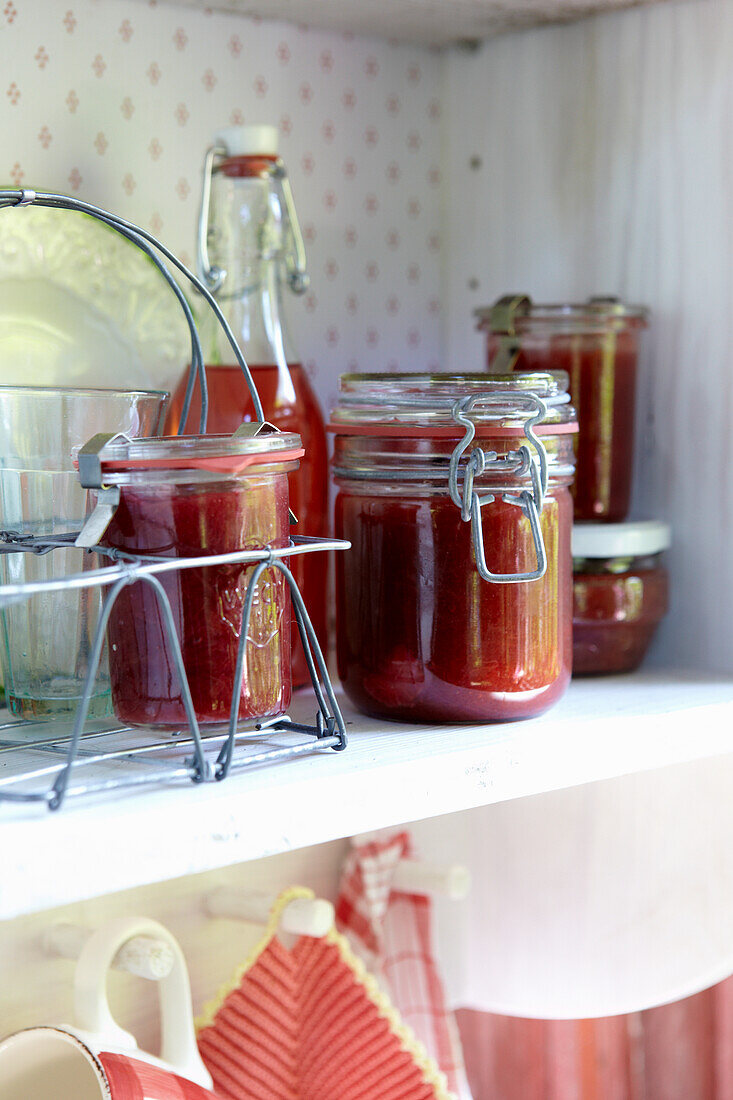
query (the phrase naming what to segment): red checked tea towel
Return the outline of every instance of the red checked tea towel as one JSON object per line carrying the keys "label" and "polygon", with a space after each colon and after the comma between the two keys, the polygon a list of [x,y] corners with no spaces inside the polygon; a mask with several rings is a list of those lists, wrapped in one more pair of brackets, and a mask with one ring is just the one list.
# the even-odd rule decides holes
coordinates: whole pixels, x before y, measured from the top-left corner
{"label": "red checked tea towel", "polygon": [[277,937],[278,920],[283,907],[296,897],[313,897],[312,891],[294,887],[279,897],[264,939],[231,982],[205,1010],[198,1032],[199,1049],[213,1080],[215,1093],[227,1100],[451,1100],[445,1080],[359,960],[353,955],[345,938],[334,929],[322,939],[301,936],[291,950]]}
{"label": "red checked tea towel", "polygon": [[364,841],[356,841],[344,864],[336,908],[336,925],[387,994],[407,1024],[445,1075],[449,1089],[463,1100],[470,1100],[470,1092],[466,1083],[460,1039],[453,1015],[447,1010],[443,987],[432,952],[431,901],[426,896],[396,892],[392,887],[393,874],[400,861],[413,857],[410,835],[406,830],[395,834],[383,835]]}

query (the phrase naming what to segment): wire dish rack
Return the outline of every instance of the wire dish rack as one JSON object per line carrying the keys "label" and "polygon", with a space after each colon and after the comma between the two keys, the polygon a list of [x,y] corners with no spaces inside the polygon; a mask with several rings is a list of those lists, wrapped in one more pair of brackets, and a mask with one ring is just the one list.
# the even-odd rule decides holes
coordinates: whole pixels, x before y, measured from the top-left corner
{"label": "wire dish rack", "polygon": [[[48,721],[15,720],[0,724],[0,802],[43,802],[52,810],[59,809],[66,798],[107,793],[121,788],[168,783],[220,781],[243,768],[272,764],[324,749],[343,750],[346,746],[345,726],[319,643],[300,592],[286,561],[295,555],[346,549],[350,545],[342,540],[299,537],[287,548],[190,558],[151,560],[96,546],[92,550],[113,560],[111,565],[56,579],[0,586],[0,610],[14,602],[70,588],[105,587],[106,595],[94,636],[82,694],[73,719]],[[145,582],[154,588],[187,715],[187,726],[173,730],[125,726],[108,719],[86,721],[104,648],[106,626],[116,598],[126,585]],[[242,563],[253,566],[245,593],[230,717],[226,728],[202,735],[195,712],[169,599],[158,578],[161,573]],[[281,571],[287,582],[318,708],[313,726],[292,721],[287,715],[241,723],[237,718],[251,612],[258,584],[265,570]],[[73,537],[30,537],[1,532],[0,553],[48,553],[69,547]]]}
{"label": "wire dish rack", "polygon": [[[139,556],[97,545],[84,547],[108,563],[79,573],[19,584],[0,584],[0,611],[16,602],[69,589],[103,588],[104,598],[92,642],[81,695],[74,715],[49,721],[0,720],[0,803],[41,803],[57,811],[67,799],[83,796],[103,796],[120,789],[159,785],[219,782],[241,769],[273,764],[321,750],[342,751],[346,746],[345,727],[323,654],[301,594],[287,563],[293,556],[347,549],[348,541],[299,537],[284,548],[240,551],[203,557],[165,558]],[[128,584],[148,584],[154,591],[188,721],[179,729],[125,726],[110,718],[88,718],[104,647],[107,624],[117,596]],[[237,564],[251,566],[245,590],[229,721],[200,732],[171,606],[159,576],[174,571]],[[241,684],[245,671],[249,624],[259,582],[267,571],[282,573],[290,591],[291,603],[310,673],[316,708],[313,725],[292,721],[287,714],[242,722],[238,720]],[[181,422],[183,428],[195,383],[201,387],[201,433],[206,431],[207,393],[202,351],[191,308],[158,251],[203,295],[222,326],[249,386],[257,419],[264,421],[262,406],[246,361],[219,307],[205,285],[149,233],[108,212],[64,195],[0,189],[0,208],[36,204],[81,212],[105,223],[150,256],[178,299],[191,334],[191,370]],[[61,554],[75,546],[80,532],[60,535],[30,535],[8,530],[0,532],[0,554]]]}

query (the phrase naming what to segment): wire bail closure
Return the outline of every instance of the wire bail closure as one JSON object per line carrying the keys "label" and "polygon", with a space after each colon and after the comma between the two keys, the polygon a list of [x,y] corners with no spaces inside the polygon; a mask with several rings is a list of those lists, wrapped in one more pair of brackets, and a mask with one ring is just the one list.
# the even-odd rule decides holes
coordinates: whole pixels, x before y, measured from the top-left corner
{"label": "wire bail closure", "polygon": [[214,145],[206,150],[203,167],[201,202],[199,212],[197,240],[197,274],[210,292],[214,293],[219,290],[227,274],[226,270],[211,264],[208,249],[208,223],[211,195],[211,185],[214,161],[217,156],[223,157],[227,154],[224,146]]}
{"label": "wire bail closure", "polygon": [[[535,426],[544,420],[547,413],[547,404],[535,394],[495,393],[489,395],[473,393],[456,401],[452,409],[453,420],[466,429],[465,435],[452,451],[449,468],[449,490],[451,498],[460,511],[462,521],[471,521],[471,533],[477,569],[481,578],[491,583],[519,583],[541,579],[547,570],[547,557],[541,528],[540,519],[548,483],[547,453],[541,440],[534,431]],[[517,493],[501,493],[501,499],[506,503],[518,506],[529,520],[536,560],[536,568],[528,572],[500,574],[491,572],[486,562],[481,510],[496,499],[496,493],[477,493],[473,481],[486,472],[508,473],[518,477],[529,473],[533,489],[524,489]],[[469,415],[479,400],[493,404],[510,403],[518,401],[528,407],[529,415],[524,424],[524,435],[528,442],[500,459],[496,451],[485,451],[477,445],[470,453],[463,472],[463,485],[459,487],[459,462],[475,438],[476,427]]]}
{"label": "wire bail closure", "polygon": [[121,439],[131,443],[130,437],[125,433],[98,433],[78,450],[78,477],[83,488],[96,490],[97,496],[95,507],[86,519],[83,528],[76,538],[74,544],[77,548],[90,549],[100,543],[112,519],[120,501],[120,487],[104,485],[100,455],[103,448],[109,443]]}
{"label": "wire bail closure", "polygon": [[[286,167],[282,159],[278,157],[269,168],[268,174],[274,186],[283,214],[283,242],[289,242],[290,247],[284,247],[280,258],[284,264],[288,284],[293,293],[300,295],[306,292],[310,284],[310,278],[307,272],[305,248]],[[201,203],[199,213],[197,240],[197,270],[199,277],[211,292],[218,291],[226,278],[227,270],[211,264],[208,248],[209,214],[210,209],[212,177],[216,160],[226,158],[229,154],[225,146],[218,144],[210,147],[206,152],[203,166]]]}
{"label": "wire bail closure", "polygon": [[476,309],[473,314],[479,319],[479,328],[484,327],[488,321],[491,332],[495,334],[499,342],[498,351],[487,368],[489,374],[508,374],[513,372],[519,360],[520,344],[516,329],[517,320],[527,316],[532,308],[532,301],[528,296],[521,294],[503,296],[488,309]]}

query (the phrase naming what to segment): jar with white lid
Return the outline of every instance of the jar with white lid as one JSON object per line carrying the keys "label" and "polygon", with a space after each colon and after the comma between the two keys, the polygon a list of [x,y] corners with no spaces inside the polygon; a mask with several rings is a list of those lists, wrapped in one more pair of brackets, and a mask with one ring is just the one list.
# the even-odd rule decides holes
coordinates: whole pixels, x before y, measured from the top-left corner
{"label": "jar with white lid", "polygon": [[573,675],[630,672],[641,664],[656,630],[668,607],[668,578],[663,556],[670,543],[670,529],[666,523],[651,520],[614,524],[576,524],[572,536],[573,570]]}
{"label": "jar with white lid", "polygon": [[485,721],[529,717],[546,709],[562,695],[571,674],[571,534],[574,412],[568,401],[566,375],[559,373],[488,378],[485,374],[377,374],[341,376],[338,402],[333,412],[336,535],[349,540],[353,548],[337,562],[337,668],[346,693],[361,710],[374,716],[431,722]]}
{"label": "jar with white lid", "polygon": [[[241,551],[287,547],[289,540],[288,476],[303,453],[299,435],[272,430],[257,434],[188,436],[133,440],[116,437],[96,453],[104,486],[119,489],[119,500],[100,544],[130,555],[159,559],[204,558]],[[158,574],[170,603],[196,716],[200,724],[229,722],[245,598],[254,565],[241,562],[180,568]],[[130,725],[186,725],[186,711],[162,612],[153,588],[139,580],[123,588],[113,605],[107,629],[113,706],[117,718]],[[283,714],[290,701],[290,595],[286,580],[280,572],[270,568],[260,578],[250,618],[238,710],[240,720]]]}

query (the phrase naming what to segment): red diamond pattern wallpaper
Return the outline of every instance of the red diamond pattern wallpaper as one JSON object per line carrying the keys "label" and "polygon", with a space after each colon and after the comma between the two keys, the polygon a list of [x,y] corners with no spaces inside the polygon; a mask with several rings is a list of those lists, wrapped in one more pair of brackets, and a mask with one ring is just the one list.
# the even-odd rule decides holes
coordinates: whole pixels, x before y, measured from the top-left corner
{"label": "red diamond pattern wallpaper", "polygon": [[7,185],[63,191],[113,210],[155,233],[187,263],[192,264],[203,155],[217,127],[265,121],[279,126],[281,153],[289,170],[307,247],[311,286],[305,298],[288,300],[288,320],[322,401],[328,402],[343,370],[423,370],[441,367],[440,58],[420,47],[139,0],[8,0],[0,9],[4,92],[2,108],[4,143],[0,175]]}

